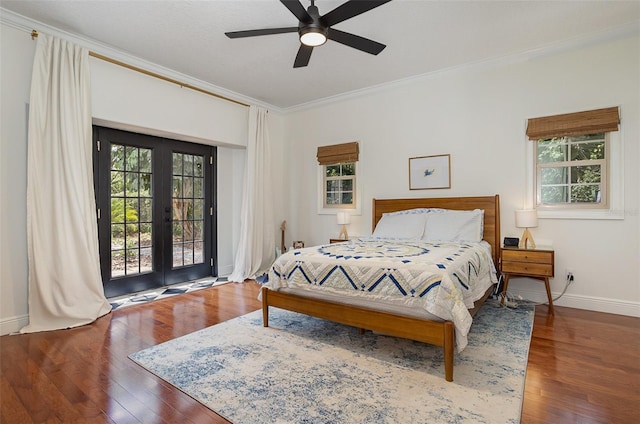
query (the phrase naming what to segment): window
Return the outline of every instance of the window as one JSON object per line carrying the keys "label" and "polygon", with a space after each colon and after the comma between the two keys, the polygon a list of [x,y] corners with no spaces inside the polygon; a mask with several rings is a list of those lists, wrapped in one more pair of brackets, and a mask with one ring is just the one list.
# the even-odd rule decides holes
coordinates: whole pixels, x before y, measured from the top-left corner
{"label": "window", "polygon": [[605,132],[587,135],[549,138],[538,140],[536,144],[536,206],[540,208],[582,207],[597,208],[603,208],[608,206],[608,188],[607,184],[608,168],[608,139]]}
{"label": "window", "polygon": [[333,214],[342,209],[349,209],[351,214],[361,214],[359,197],[360,193],[357,183],[359,148],[359,142],[350,142],[341,144],[317,147],[318,171],[318,213],[325,214]]}
{"label": "window", "polygon": [[618,130],[620,120],[618,107],[609,108],[529,119],[526,134],[531,141],[527,149],[527,191],[529,200],[524,206],[537,208],[539,218],[594,219],[624,219],[623,181],[624,169],[622,138]]}
{"label": "window", "polygon": [[355,206],[356,170],[356,162],[348,162],[348,163],[324,165],[324,198],[323,207],[328,208],[352,208]]}

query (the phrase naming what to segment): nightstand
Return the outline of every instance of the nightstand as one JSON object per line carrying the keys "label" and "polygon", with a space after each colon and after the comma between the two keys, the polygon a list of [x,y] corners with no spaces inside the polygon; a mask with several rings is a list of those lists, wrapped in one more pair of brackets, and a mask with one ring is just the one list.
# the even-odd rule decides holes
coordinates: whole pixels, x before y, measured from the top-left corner
{"label": "nightstand", "polygon": [[[503,247],[501,250],[501,271],[504,276],[503,294],[506,295],[507,290],[510,277],[528,277],[538,279],[544,281],[547,294],[550,314],[554,314],[553,301],[550,290],[549,279],[554,277],[554,250],[550,248],[538,247],[540,248],[527,249],[515,247]],[[504,303],[504,295],[502,301]]]}
{"label": "nightstand", "polygon": [[346,240],[344,239],[330,238],[329,241],[330,244],[340,243],[344,242],[349,241],[348,239]]}

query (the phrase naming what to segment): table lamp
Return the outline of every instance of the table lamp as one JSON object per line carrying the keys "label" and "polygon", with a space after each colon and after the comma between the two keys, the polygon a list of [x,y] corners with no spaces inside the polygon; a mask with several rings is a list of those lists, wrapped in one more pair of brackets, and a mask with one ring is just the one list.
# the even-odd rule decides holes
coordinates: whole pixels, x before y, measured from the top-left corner
{"label": "table lamp", "polygon": [[348,240],[348,235],[346,227],[346,225],[350,223],[350,214],[346,212],[338,212],[336,215],[337,219],[337,223],[338,225],[342,225],[341,230],[339,236],[339,238],[346,240]]}
{"label": "table lamp", "polygon": [[530,232],[529,233],[529,228],[533,228],[538,226],[537,210],[517,210],[515,213],[516,228],[525,228],[519,244],[519,248],[530,248],[534,249],[536,246],[532,236]]}

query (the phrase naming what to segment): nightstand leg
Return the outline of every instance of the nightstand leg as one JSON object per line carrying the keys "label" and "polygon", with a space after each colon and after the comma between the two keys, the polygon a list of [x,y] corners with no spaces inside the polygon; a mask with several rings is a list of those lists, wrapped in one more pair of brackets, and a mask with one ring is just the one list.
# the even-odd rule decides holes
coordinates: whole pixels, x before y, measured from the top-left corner
{"label": "nightstand leg", "polygon": [[504,279],[501,303],[501,305],[504,305],[504,302],[507,295],[507,291],[509,280],[509,276],[507,273],[505,276],[504,274]]}
{"label": "nightstand leg", "polygon": [[549,311],[551,314],[555,314],[554,313],[553,301],[550,289],[549,278],[545,277],[544,279],[546,291],[547,293],[549,307]]}

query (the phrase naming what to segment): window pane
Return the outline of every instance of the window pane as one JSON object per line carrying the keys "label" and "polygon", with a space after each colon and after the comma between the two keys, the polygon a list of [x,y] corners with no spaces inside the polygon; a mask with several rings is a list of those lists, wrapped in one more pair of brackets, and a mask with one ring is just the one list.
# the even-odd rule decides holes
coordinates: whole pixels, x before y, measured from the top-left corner
{"label": "window pane", "polygon": [[121,171],[111,171],[111,195],[113,196],[124,195],[124,183],[125,173]]}
{"label": "window pane", "polygon": [[111,249],[124,249],[124,240],[125,228],[124,224],[115,224],[111,226]]}
{"label": "window pane", "polygon": [[149,247],[153,246],[152,245],[152,225],[150,224],[141,224],[139,225],[140,229],[140,246]]}
{"label": "window pane", "polygon": [[193,224],[193,239],[197,241],[201,241],[205,239],[204,238],[203,223],[200,221],[195,221]]}
{"label": "window pane", "polygon": [[145,198],[140,200],[140,204],[139,221],[147,222],[151,222],[152,220],[152,203],[151,199],[147,198]]}
{"label": "window pane", "polygon": [[125,222],[138,222],[138,198],[132,199],[126,199],[125,207],[126,209]]}
{"label": "window pane", "polygon": [[133,171],[135,172],[139,170],[138,155],[138,148],[129,146],[125,147],[125,171]]}
{"label": "window pane", "polygon": [[135,173],[131,173],[127,172],[125,175],[125,181],[126,183],[125,188],[125,192],[127,197],[138,197],[139,193],[138,178],[139,174]]}
{"label": "window pane", "polygon": [[353,200],[353,193],[351,192],[343,192],[342,195],[342,202],[340,202],[344,205],[348,205],[352,204]]}
{"label": "window pane", "polygon": [[120,145],[112,144],[111,147],[111,170],[124,170],[124,146]]}
{"label": "window pane", "polygon": [[111,252],[111,276],[113,277],[124,276],[124,262],[125,254],[124,250],[117,250]]}
{"label": "window pane", "polygon": [[194,159],[194,175],[198,177],[202,177],[204,176],[203,171],[203,167],[204,157],[202,156],[195,156]]}
{"label": "window pane", "polygon": [[348,179],[346,180],[342,180],[341,183],[341,190],[346,191],[353,191],[353,181],[352,179]]}
{"label": "window pane", "polygon": [[173,179],[173,197],[175,198],[179,198],[183,197],[182,194],[182,177],[178,176],[174,176]]}
{"label": "window pane", "polygon": [[152,186],[151,185],[152,177],[150,173],[144,173],[140,174],[140,196],[143,197],[151,197],[151,190]]}
{"label": "window pane", "polygon": [[571,191],[571,203],[600,203],[600,184],[590,184],[588,185],[582,185],[572,186]]}
{"label": "window pane", "polygon": [[139,168],[140,172],[144,172],[149,173],[151,172],[151,167],[152,153],[151,149],[139,149]]}
{"label": "window pane", "polygon": [[126,273],[127,275],[140,273],[139,271],[138,249],[126,249]]}
{"label": "window pane", "polygon": [[541,202],[546,204],[565,203],[568,201],[567,190],[567,186],[546,186],[541,188]]}
{"label": "window pane", "polygon": [[204,197],[203,188],[203,178],[194,178],[194,182],[193,195],[196,198],[202,198]]}
{"label": "window pane", "polygon": [[563,184],[567,183],[568,167],[558,167],[556,168],[541,168],[541,181],[543,185]]}
{"label": "window pane", "polygon": [[339,190],[340,186],[340,180],[327,180],[326,183],[326,190],[327,192],[331,191],[335,191]]}
{"label": "window pane", "polygon": [[179,153],[174,153],[173,156],[173,174],[176,175],[183,175],[182,158],[183,155]]}
{"label": "window pane", "polygon": [[601,167],[598,165],[592,165],[590,166],[583,166],[571,167],[571,182],[575,184],[576,183],[601,183]]}
{"label": "window pane", "polygon": [[144,248],[140,250],[140,272],[151,272],[153,269],[152,264],[153,266],[152,259],[152,251],[150,247],[146,248]]}
{"label": "window pane", "polygon": [[127,234],[126,243],[126,247],[129,248],[137,248],[139,245],[139,238],[138,225],[134,224],[128,224],[126,227]]}
{"label": "window pane", "polygon": [[355,163],[344,163],[346,164],[342,164],[342,175],[355,175]]}
{"label": "window pane", "polygon": [[182,266],[183,264],[183,247],[182,243],[175,243],[177,244],[173,244],[173,266],[175,267]]}
{"label": "window pane", "polygon": [[555,139],[543,140],[538,141],[537,146],[538,148],[537,159],[539,163],[563,162],[567,160],[567,146],[564,138],[553,138]]}
{"label": "window pane", "polygon": [[125,220],[125,206],[124,199],[120,198],[111,198],[111,223],[123,223]]}
{"label": "window pane", "polygon": [[192,176],[193,174],[193,165],[194,161],[193,159],[193,155],[184,154],[184,162],[183,167],[184,175]]}
{"label": "window pane", "polygon": [[193,209],[194,210],[193,214],[193,218],[199,220],[203,219],[203,200],[196,199],[194,202]]}
{"label": "window pane", "polygon": [[604,139],[600,142],[586,143],[576,143],[571,145],[571,161],[584,160],[593,160],[604,159],[605,155],[605,148]]}
{"label": "window pane", "polygon": [[331,177],[340,176],[340,165],[327,165],[326,168],[326,175],[327,177]]}
{"label": "window pane", "polygon": [[339,204],[340,202],[340,198],[338,193],[329,193],[329,191],[326,195],[326,204],[331,205]]}
{"label": "window pane", "polygon": [[183,196],[189,198],[189,197],[193,197],[193,191],[194,179],[191,177],[183,177]]}
{"label": "window pane", "polygon": [[185,221],[183,227],[183,237],[185,241],[192,241],[193,239],[193,223],[190,221]]}

